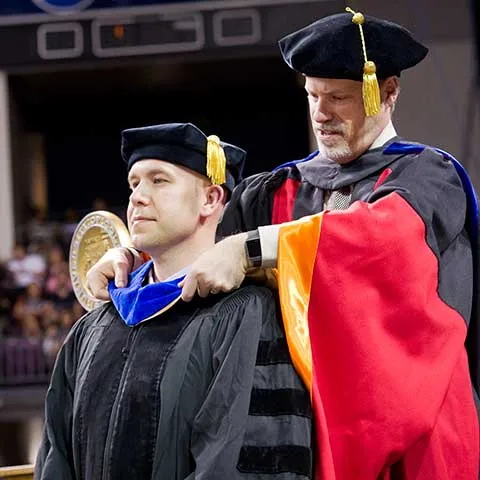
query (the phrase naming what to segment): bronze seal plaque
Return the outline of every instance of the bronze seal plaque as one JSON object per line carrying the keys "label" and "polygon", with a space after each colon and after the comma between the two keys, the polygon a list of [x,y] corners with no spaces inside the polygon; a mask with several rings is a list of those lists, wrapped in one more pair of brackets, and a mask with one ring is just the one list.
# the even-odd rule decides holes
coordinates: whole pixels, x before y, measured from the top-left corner
{"label": "bronze seal plaque", "polygon": [[99,300],[93,296],[86,286],[86,276],[89,269],[111,248],[123,246],[131,246],[130,236],[127,228],[121,219],[116,215],[107,211],[95,211],[86,215],[78,224],[76,228],[71,241],[69,257],[69,268],[70,276],[74,292],[79,302],[85,310],[89,311],[107,302]]}

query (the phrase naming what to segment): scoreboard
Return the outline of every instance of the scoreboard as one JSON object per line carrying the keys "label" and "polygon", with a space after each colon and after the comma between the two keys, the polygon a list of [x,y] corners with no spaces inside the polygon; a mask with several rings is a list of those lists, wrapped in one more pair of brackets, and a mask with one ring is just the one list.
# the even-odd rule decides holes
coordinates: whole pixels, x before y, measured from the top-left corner
{"label": "scoreboard", "polygon": [[[2,0],[0,7],[0,15],[19,19],[23,16],[24,21],[26,15],[37,15],[46,12],[61,15],[87,10],[96,10],[127,7],[141,7],[162,4],[176,4],[186,2],[190,0]],[[194,3],[200,3],[206,0],[198,0]]]}
{"label": "scoreboard", "polygon": [[174,1],[142,0],[0,0],[0,68],[7,71],[26,66],[41,66],[54,63],[68,64],[83,61],[99,61],[106,58],[135,57],[150,55],[173,55],[185,52],[206,52],[210,54],[236,48],[276,48],[276,43],[281,36],[312,21],[321,16],[342,11],[345,3],[339,0],[201,0],[197,1],[181,0]]}

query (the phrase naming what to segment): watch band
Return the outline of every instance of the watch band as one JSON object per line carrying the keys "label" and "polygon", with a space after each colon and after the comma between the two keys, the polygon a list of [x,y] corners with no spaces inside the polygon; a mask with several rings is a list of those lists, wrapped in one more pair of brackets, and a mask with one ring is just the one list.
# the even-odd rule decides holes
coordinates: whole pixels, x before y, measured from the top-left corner
{"label": "watch band", "polygon": [[245,242],[245,247],[247,258],[251,267],[260,267],[262,264],[262,255],[260,237],[258,230],[252,230],[247,233],[247,238]]}

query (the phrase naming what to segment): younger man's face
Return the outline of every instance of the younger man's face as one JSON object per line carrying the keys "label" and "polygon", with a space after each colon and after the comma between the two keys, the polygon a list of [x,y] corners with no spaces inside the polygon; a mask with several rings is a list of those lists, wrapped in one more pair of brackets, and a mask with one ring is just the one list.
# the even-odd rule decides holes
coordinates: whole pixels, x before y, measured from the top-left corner
{"label": "younger man's face", "polygon": [[127,217],[130,234],[133,244],[137,248],[153,256],[160,254],[167,249],[187,242],[195,234],[201,221],[200,210],[203,198],[203,189],[204,181],[201,176],[186,168],[164,161],[153,159],[145,159],[135,163],[130,170],[128,180],[131,191],[127,213]]}

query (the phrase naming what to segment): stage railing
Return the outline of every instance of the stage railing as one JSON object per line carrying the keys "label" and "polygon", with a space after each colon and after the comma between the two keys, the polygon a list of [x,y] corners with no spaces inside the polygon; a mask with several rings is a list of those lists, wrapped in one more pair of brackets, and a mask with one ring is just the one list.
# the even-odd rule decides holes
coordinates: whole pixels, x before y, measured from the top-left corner
{"label": "stage railing", "polygon": [[15,480],[33,480],[34,476],[33,475],[34,469],[33,465],[19,465],[21,466],[16,466],[0,467],[0,480],[10,479]]}
{"label": "stage railing", "polygon": [[51,370],[43,350],[43,338],[38,338],[6,337],[0,341],[0,386],[18,385],[45,384],[49,381]]}

